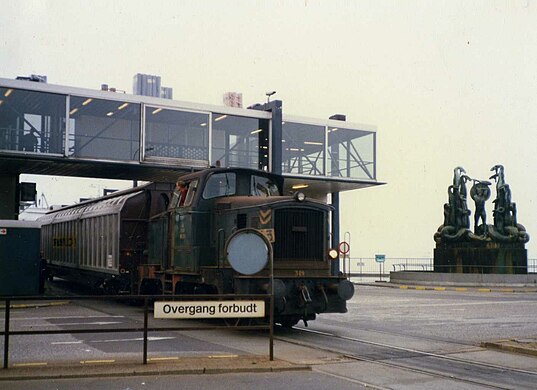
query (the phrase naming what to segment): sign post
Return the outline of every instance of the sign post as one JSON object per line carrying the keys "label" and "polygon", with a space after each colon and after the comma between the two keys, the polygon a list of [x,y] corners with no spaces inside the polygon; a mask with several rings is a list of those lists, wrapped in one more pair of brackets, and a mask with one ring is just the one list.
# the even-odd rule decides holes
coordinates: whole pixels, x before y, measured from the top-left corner
{"label": "sign post", "polygon": [[346,265],[346,261],[347,255],[350,251],[350,246],[348,242],[344,241],[343,241],[339,244],[338,249],[339,253],[343,255],[343,274],[347,276],[348,278],[350,275],[350,257],[349,260],[349,271],[347,275]]}
{"label": "sign post", "polygon": [[375,260],[378,264],[379,262],[379,273],[380,281],[382,281],[382,275],[383,265],[385,261],[385,255],[383,254],[376,254],[375,256]]}
{"label": "sign post", "polygon": [[[246,228],[237,231],[231,235],[225,246],[228,261],[233,269],[237,272],[244,275],[252,275],[260,272],[269,262],[270,280],[269,329],[270,334],[269,349],[270,360],[274,361],[274,279],[273,252],[270,238],[263,232],[250,228]],[[154,318],[163,319],[197,319],[220,318],[256,318],[265,317],[265,300],[230,300],[226,301],[154,301]],[[147,354],[146,333],[144,335],[144,365],[147,360]],[[145,332],[147,331],[147,317],[144,322]],[[144,302],[146,307],[145,314],[147,316],[147,297]]]}
{"label": "sign post", "polygon": [[231,235],[226,244],[226,253],[231,266],[236,271],[243,274],[251,275],[261,271],[269,261],[270,283],[269,326],[269,357],[270,361],[274,361],[274,349],[273,345],[274,333],[274,280],[273,249],[269,238],[265,232],[261,232],[252,228],[246,228],[237,231]]}

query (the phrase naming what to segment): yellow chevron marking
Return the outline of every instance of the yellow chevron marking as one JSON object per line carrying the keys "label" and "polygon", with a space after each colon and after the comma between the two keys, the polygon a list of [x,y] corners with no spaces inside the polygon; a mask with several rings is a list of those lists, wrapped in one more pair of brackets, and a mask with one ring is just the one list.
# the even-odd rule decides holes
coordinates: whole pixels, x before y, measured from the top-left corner
{"label": "yellow chevron marking", "polygon": [[259,211],[260,215],[262,218],[266,218],[266,217],[270,216],[271,212],[271,209],[266,209],[268,210],[261,210]]}
{"label": "yellow chevron marking", "polygon": [[260,222],[262,225],[266,225],[267,224],[271,221],[272,215],[272,210],[270,209],[266,209],[268,210],[259,210]]}

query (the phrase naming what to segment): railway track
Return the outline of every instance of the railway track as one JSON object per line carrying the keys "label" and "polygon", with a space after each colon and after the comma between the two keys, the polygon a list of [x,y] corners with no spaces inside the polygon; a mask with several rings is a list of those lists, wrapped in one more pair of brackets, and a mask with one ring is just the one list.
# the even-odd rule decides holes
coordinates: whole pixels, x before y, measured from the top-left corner
{"label": "railway track", "polygon": [[463,384],[478,386],[495,389],[537,389],[537,371],[530,371],[499,365],[475,361],[445,354],[433,353],[350,337],[337,335],[332,333],[300,328],[293,328],[293,331],[285,336],[277,336],[276,339],[295,344],[342,354],[346,358],[353,360],[367,362],[382,366],[400,369],[433,377],[448,379]]}

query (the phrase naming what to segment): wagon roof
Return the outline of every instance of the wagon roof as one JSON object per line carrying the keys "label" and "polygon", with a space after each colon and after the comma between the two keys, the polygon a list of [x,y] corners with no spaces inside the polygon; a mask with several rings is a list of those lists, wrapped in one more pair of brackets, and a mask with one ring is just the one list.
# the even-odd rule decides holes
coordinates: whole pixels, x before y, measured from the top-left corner
{"label": "wagon roof", "polygon": [[50,223],[67,219],[79,219],[85,216],[106,215],[119,213],[127,200],[144,192],[138,187],[126,193],[112,197],[99,198],[98,201],[94,201],[84,202],[71,206],[52,211],[41,217],[38,221],[44,224]]}

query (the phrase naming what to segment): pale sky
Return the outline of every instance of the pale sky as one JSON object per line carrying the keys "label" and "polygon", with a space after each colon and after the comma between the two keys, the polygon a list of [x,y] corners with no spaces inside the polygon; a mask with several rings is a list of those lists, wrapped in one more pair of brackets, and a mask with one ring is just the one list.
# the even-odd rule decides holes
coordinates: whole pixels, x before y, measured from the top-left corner
{"label": "pale sky", "polygon": [[[342,233],[350,231],[352,257],[370,257],[383,252],[389,257],[431,257],[434,246],[433,234],[443,221],[443,208],[455,166],[463,166],[470,177],[485,180],[491,175],[490,168],[497,164],[505,165],[505,175],[518,209],[518,222],[524,225],[532,238],[527,246],[530,257],[537,257],[537,193],[536,186],[537,136],[537,4],[530,0],[496,1],[382,1],[338,0],[314,1],[254,0],[234,1],[22,1],[0,0],[0,77],[8,78],[35,73],[48,75],[49,83],[97,89],[104,83],[131,93],[134,73],[160,74],[163,85],[173,87],[176,100],[222,105],[222,94],[227,91],[242,91],[245,105],[265,101],[265,91],[276,90],[286,114],[322,118],[338,113],[347,114],[347,122],[377,125],[377,179],[388,185],[342,194]],[[491,224],[494,190],[486,211]]]}

